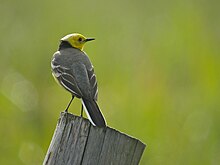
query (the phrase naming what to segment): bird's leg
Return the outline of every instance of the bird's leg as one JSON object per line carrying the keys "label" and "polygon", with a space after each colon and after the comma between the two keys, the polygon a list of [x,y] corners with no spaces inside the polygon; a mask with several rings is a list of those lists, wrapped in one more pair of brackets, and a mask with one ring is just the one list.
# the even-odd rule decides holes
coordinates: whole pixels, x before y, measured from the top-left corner
{"label": "bird's leg", "polygon": [[74,98],[73,94],[72,97],[66,109],[65,110],[66,114],[68,112],[68,108],[69,108]]}
{"label": "bird's leg", "polygon": [[83,117],[83,105],[82,103],[81,110],[81,115],[79,116]]}

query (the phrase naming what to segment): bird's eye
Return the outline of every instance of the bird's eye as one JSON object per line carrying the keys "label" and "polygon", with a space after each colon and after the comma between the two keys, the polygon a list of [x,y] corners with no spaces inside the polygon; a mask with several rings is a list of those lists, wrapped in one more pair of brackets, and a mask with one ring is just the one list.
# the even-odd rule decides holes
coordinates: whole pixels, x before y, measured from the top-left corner
{"label": "bird's eye", "polygon": [[79,38],[78,41],[81,42],[82,40],[82,38]]}

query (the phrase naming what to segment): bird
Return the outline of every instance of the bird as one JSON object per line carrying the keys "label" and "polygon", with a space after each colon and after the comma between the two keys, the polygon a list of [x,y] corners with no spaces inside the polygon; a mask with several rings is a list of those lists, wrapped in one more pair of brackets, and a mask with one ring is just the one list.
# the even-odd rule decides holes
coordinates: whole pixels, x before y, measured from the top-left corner
{"label": "bird", "polygon": [[74,98],[75,97],[81,99],[82,104],[81,113],[81,118],[83,115],[83,108],[84,108],[87,116],[92,125],[99,127],[106,127],[106,122],[104,117],[97,103],[98,93],[97,80],[92,63],[87,55],[83,50],[85,43],[95,40],[94,38],[88,38],[78,33],[73,33],[67,35],[60,39],[59,49],[54,53],[51,62],[52,74],[56,81],[60,85],[69,92],[71,93],[71,99],[64,112],[68,112],[68,110]]}

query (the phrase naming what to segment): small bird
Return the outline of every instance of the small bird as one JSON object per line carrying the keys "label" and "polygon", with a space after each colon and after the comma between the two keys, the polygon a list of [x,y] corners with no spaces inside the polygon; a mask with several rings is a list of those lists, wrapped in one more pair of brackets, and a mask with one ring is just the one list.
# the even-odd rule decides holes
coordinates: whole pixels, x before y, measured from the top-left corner
{"label": "small bird", "polygon": [[82,34],[76,33],[72,33],[74,34],[69,34],[62,38],[59,47],[58,51],[55,52],[52,58],[51,65],[52,69],[52,73],[55,79],[59,84],[72,94],[72,97],[65,111],[68,112],[68,109],[72,102],[75,97],[80,98],[82,102],[81,117],[83,113],[83,106],[88,118],[93,125],[99,127],[106,127],[106,123],[104,117],[101,112],[97,103],[96,104],[98,93],[97,82],[96,77],[93,66],[89,59],[87,55],[83,50],[85,43],[94,40],[94,38],[85,38]]}

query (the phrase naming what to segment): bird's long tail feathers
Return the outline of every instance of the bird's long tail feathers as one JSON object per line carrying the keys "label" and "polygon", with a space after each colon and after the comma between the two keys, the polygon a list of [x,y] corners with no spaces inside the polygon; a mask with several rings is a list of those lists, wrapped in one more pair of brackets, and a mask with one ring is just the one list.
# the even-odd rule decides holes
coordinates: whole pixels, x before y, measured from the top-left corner
{"label": "bird's long tail feathers", "polygon": [[88,118],[93,125],[99,127],[106,127],[106,123],[104,118],[97,104],[94,100],[89,100],[82,98],[82,102],[86,112]]}

